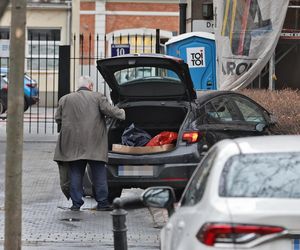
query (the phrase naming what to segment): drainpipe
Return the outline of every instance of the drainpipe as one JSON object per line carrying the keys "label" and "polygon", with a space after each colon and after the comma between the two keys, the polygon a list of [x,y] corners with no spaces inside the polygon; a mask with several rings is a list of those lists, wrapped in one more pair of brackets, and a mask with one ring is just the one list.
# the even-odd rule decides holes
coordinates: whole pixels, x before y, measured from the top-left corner
{"label": "drainpipe", "polygon": [[179,20],[180,18],[179,23],[179,34],[187,33],[186,32],[186,15],[187,5],[186,0],[179,0]]}
{"label": "drainpipe", "polygon": [[68,1],[66,2],[67,4],[67,9],[68,7],[67,14],[67,28],[66,37],[67,35],[66,39],[67,45],[71,45],[71,36],[72,38],[71,34],[72,30],[71,28],[72,22],[72,17],[71,13],[72,7],[72,1]]}

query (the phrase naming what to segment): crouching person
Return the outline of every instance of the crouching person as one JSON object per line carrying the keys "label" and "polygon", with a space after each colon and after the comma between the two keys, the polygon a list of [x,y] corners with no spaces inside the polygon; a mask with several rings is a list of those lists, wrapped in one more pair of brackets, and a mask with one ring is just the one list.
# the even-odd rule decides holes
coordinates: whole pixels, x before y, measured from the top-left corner
{"label": "crouching person", "polygon": [[93,83],[90,77],[82,76],[79,80],[79,87],[77,91],[66,95],[61,98],[55,115],[55,119],[60,131],[54,154],[54,161],[59,162],[65,162],[69,167],[70,189],[70,197],[73,205],[69,208],[74,211],[79,211],[81,206],[84,204],[83,197],[83,178],[87,163],[90,165],[92,173],[92,179],[94,187],[94,197],[97,202],[97,210],[102,211],[111,210],[111,206],[108,202],[108,195],[107,176],[105,164],[108,157],[108,141],[106,127],[105,116],[125,120],[125,111],[111,105],[108,101],[106,97],[99,93],[93,91]]}

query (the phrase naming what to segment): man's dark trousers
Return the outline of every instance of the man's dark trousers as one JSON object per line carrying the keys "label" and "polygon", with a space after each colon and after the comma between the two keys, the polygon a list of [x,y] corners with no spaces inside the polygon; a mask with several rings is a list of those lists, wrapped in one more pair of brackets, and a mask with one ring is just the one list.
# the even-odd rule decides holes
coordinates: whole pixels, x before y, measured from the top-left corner
{"label": "man's dark trousers", "polygon": [[78,208],[82,206],[84,202],[82,198],[83,196],[83,178],[85,170],[87,163],[90,165],[92,173],[92,180],[95,192],[94,197],[98,204],[96,205],[99,207],[103,207],[108,206],[108,202],[107,198],[108,194],[107,179],[107,174],[104,162],[100,161],[84,160],[73,161],[69,162],[70,170],[70,195],[74,206]]}

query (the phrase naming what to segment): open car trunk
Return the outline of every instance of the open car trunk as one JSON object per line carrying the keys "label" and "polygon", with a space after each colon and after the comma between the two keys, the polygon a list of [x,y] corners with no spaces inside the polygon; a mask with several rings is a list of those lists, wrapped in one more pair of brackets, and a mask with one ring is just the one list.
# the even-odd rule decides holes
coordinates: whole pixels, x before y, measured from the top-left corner
{"label": "open car trunk", "polygon": [[188,103],[174,105],[174,101],[169,106],[165,101],[164,104],[142,105],[137,106],[133,105],[125,107],[121,107],[125,109],[126,116],[126,120],[122,121],[118,120],[112,120],[109,127],[108,135],[109,149],[112,150],[112,144],[121,144],[121,137],[125,129],[133,123],[137,127],[144,130],[148,133],[153,137],[163,131],[170,131],[178,133],[185,118],[188,112]]}

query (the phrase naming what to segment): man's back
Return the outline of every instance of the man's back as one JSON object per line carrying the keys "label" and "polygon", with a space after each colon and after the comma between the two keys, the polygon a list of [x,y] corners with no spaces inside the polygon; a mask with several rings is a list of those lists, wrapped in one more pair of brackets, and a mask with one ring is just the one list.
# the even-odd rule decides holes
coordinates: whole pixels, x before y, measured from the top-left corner
{"label": "man's back", "polygon": [[124,119],[124,111],[110,105],[106,98],[102,95],[91,91],[87,89],[81,89],[78,91],[67,95],[61,98],[56,114],[56,121],[61,124],[61,131],[58,146],[57,144],[54,160],[63,161],[71,161],[83,159],[102,161],[107,162],[107,157],[108,147],[106,130],[105,115],[111,116],[120,119]]}

